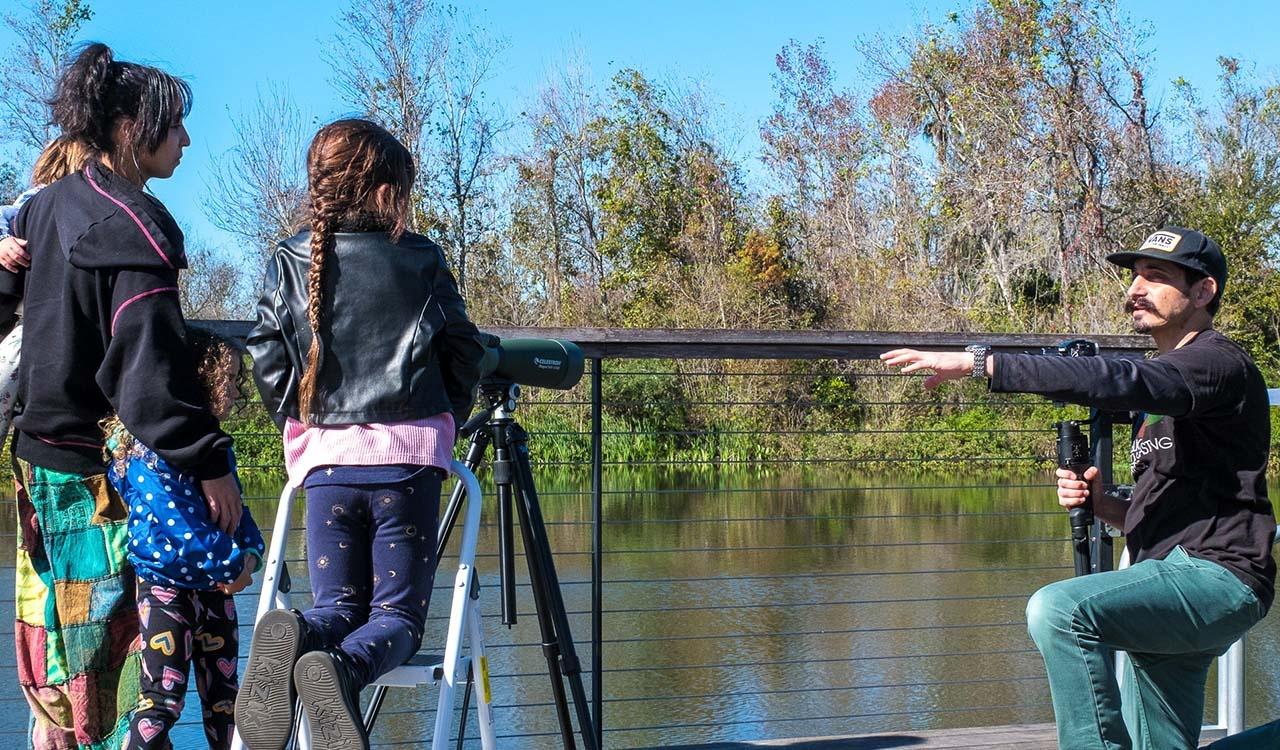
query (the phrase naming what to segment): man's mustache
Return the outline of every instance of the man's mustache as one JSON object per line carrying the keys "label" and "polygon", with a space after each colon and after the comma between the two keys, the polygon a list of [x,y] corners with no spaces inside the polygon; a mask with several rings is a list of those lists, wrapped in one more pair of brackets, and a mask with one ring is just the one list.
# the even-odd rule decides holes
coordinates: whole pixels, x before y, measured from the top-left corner
{"label": "man's mustache", "polygon": [[1140,300],[1131,298],[1124,302],[1124,311],[1129,314],[1133,313],[1136,310],[1149,310],[1153,309],[1151,305],[1144,300]]}

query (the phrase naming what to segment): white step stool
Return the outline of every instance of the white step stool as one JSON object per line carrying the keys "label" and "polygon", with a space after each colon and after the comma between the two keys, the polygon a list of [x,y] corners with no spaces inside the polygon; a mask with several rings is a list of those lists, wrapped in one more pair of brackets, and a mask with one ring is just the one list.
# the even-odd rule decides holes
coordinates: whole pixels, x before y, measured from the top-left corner
{"label": "white step stool", "polygon": [[[444,653],[442,657],[417,654],[403,665],[392,670],[373,683],[374,692],[364,712],[365,729],[371,731],[388,688],[439,685],[440,692],[431,747],[435,750],[444,750],[448,745],[453,713],[454,693],[460,684],[469,683],[478,688],[476,704],[483,750],[495,750],[495,741],[491,707],[492,696],[478,601],[478,579],[474,564],[481,517],[482,497],[476,477],[460,462],[453,460],[450,471],[463,484],[466,498],[466,508]],[[299,487],[288,483],[281,495],[272,532],[255,622],[272,608],[289,608],[289,581],[284,562],[287,538],[290,528],[290,512]],[[293,742],[296,750],[313,750],[308,726],[299,709],[295,711],[296,729]],[[245,750],[237,731],[231,750]],[[468,653],[463,655],[464,635]]]}

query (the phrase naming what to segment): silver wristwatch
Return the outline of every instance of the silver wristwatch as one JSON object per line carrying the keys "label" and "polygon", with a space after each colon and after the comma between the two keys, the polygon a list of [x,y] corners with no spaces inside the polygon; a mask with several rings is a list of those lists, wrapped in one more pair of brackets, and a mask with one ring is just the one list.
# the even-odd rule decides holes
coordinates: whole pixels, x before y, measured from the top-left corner
{"label": "silver wristwatch", "polygon": [[986,363],[991,351],[991,346],[982,344],[975,344],[965,347],[965,351],[973,354],[973,367],[970,375],[974,378],[985,378],[987,373]]}

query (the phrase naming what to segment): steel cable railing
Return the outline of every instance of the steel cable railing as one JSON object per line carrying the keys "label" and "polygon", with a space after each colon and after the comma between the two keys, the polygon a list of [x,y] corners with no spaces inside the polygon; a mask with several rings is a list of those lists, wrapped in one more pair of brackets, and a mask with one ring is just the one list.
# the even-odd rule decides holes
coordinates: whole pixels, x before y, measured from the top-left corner
{"label": "steel cable railing", "polygon": [[[593,360],[601,370],[602,397],[593,400],[588,379],[567,393],[530,390],[515,415],[530,432],[530,455],[587,686],[600,693],[598,722],[608,748],[879,731],[895,728],[1050,722],[1047,690],[1021,611],[1034,588],[1070,573],[1067,524],[1054,505],[1046,458],[1052,453],[1051,407],[1036,399],[964,391],[946,399],[922,395],[914,381],[867,363],[798,363],[784,373],[759,364],[759,359],[637,367],[624,360]],[[503,628],[498,614],[493,516],[487,512],[478,564],[499,734],[506,748],[559,746],[527,580],[517,580],[518,624]],[[421,746],[415,728],[430,724],[433,704],[419,691],[394,692],[373,739],[376,747]],[[296,593],[305,603],[309,591],[300,523],[287,552]],[[242,456],[242,469],[279,475],[278,451]],[[180,730],[198,740],[198,701],[192,695]],[[274,489],[264,488],[251,503],[259,520],[270,518]],[[243,444],[275,438],[263,423],[246,420]],[[592,487],[590,440],[601,444],[602,486]],[[424,650],[444,625],[443,610],[432,606]],[[15,538],[0,522],[0,554]],[[20,707],[10,681],[0,700]],[[602,635],[593,645],[590,622],[599,617]],[[13,598],[0,598],[0,611],[12,613]],[[484,466],[478,474],[487,493],[492,486]],[[242,606],[242,630],[248,627],[249,604]]]}

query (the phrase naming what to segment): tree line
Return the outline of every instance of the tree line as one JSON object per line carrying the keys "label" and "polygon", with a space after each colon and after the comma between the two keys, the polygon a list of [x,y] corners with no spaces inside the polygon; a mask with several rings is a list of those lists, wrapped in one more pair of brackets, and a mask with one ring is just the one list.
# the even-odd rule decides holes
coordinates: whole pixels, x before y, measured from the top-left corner
{"label": "tree line", "polygon": [[[985,0],[899,38],[853,39],[863,64],[861,89],[844,85],[822,42],[791,41],[775,55],[772,111],[758,124],[758,152],[739,154],[723,116],[696,81],[660,82],[642,70],[624,69],[601,85],[581,63],[566,64],[515,109],[493,100],[487,91],[506,46],[478,17],[431,0],[382,0],[345,6],[327,43],[331,87],[344,107],[379,121],[411,148],[420,167],[414,202],[414,227],[444,245],[476,320],[491,324],[917,330],[1124,332],[1120,293],[1128,279],[1103,259],[1167,222],[1200,228],[1221,243],[1233,268],[1219,325],[1248,346],[1270,378],[1280,374],[1280,283],[1275,252],[1280,185],[1280,89],[1236,59],[1220,58],[1218,87],[1208,93],[1176,80],[1161,103],[1152,99],[1147,25],[1125,16],[1116,0]],[[234,116],[237,145],[219,159],[207,183],[205,207],[212,222],[261,254],[247,261],[197,247],[187,297],[193,315],[246,317],[261,255],[298,226],[306,200],[302,158],[311,125],[283,85],[263,83],[255,106]],[[5,139],[31,150],[49,137],[40,99],[92,11],[87,0],[35,0],[4,17],[17,39],[0,66]],[[11,164],[0,173],[7,194],[19,186],[23,172]]]}

